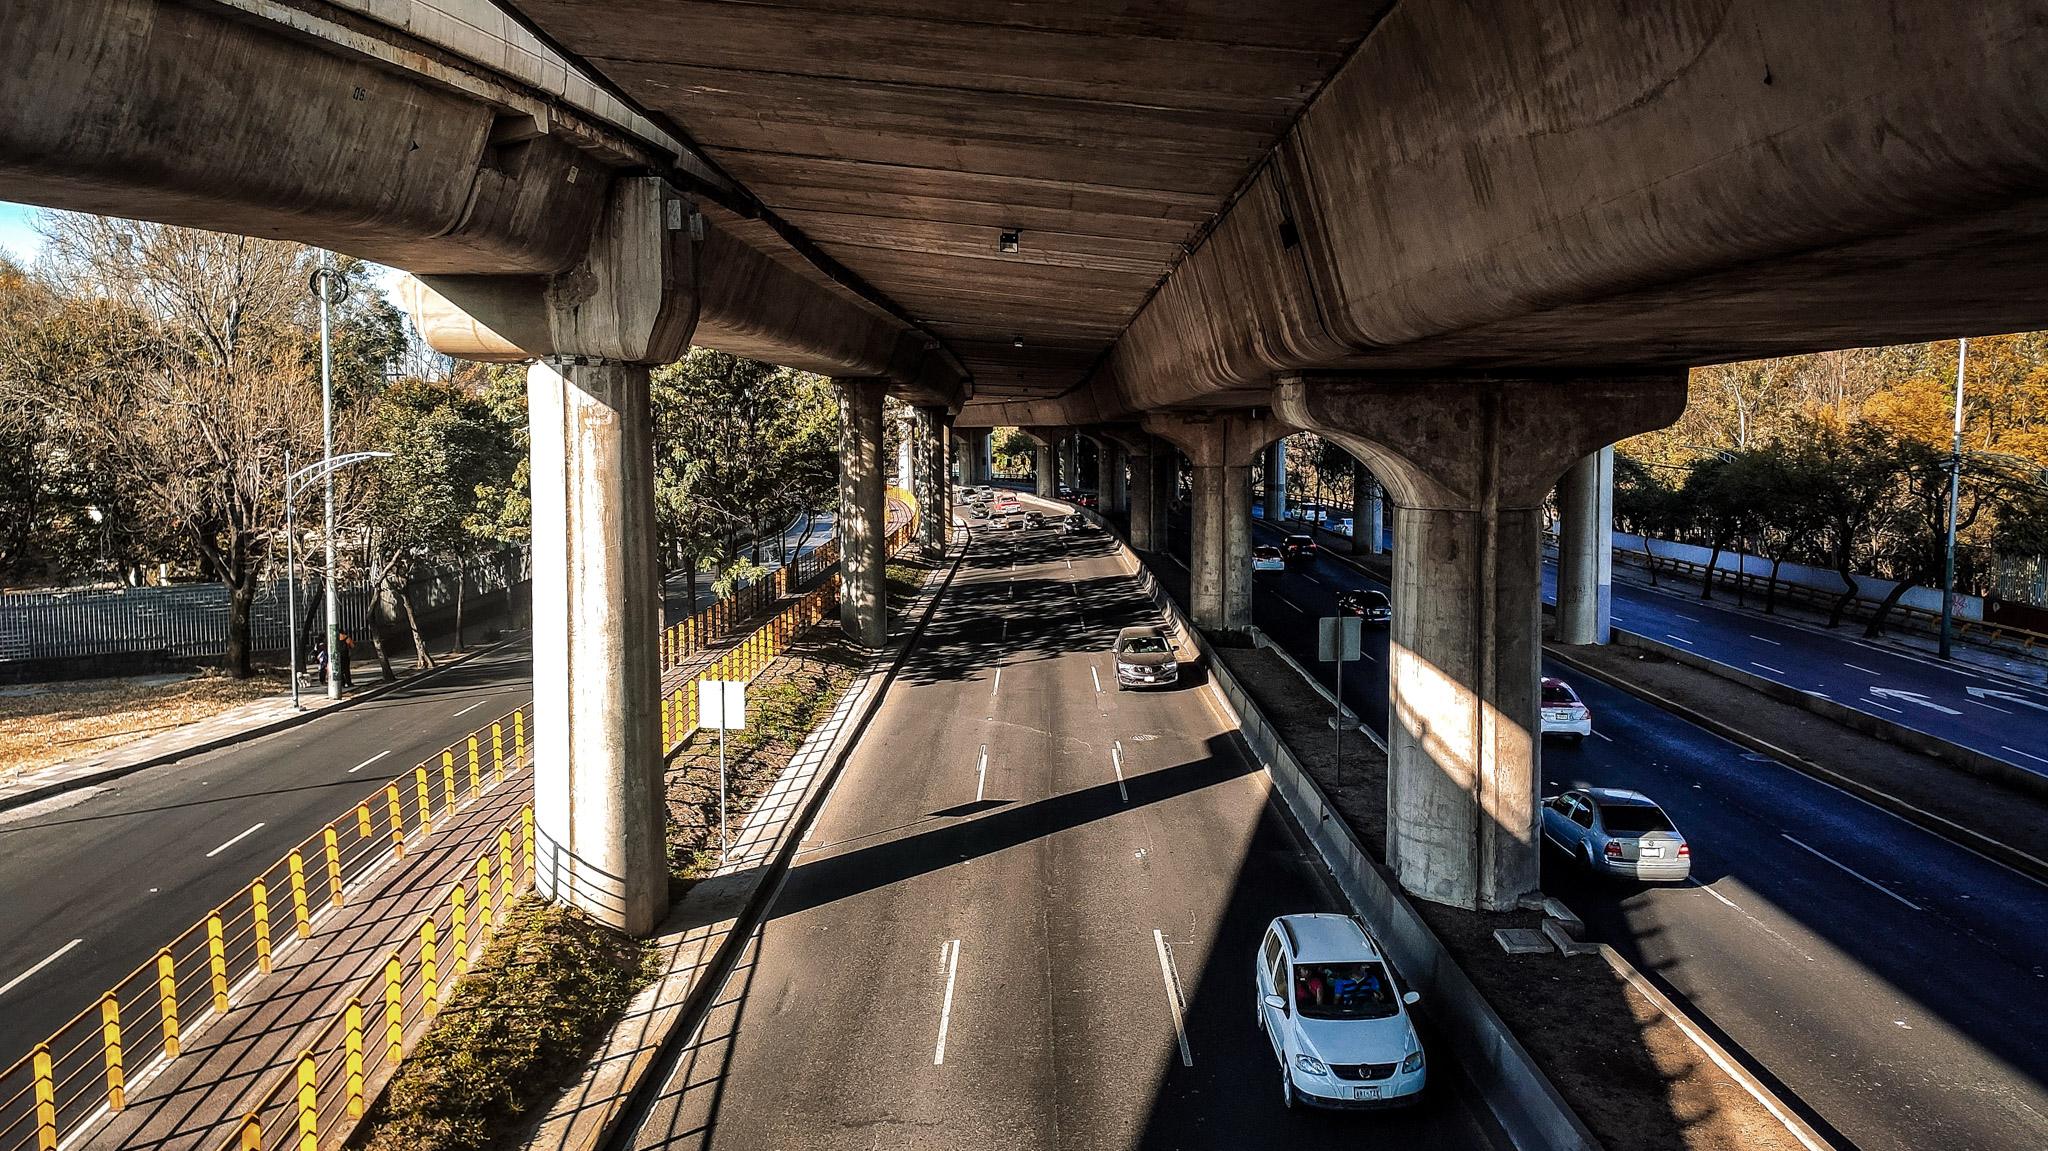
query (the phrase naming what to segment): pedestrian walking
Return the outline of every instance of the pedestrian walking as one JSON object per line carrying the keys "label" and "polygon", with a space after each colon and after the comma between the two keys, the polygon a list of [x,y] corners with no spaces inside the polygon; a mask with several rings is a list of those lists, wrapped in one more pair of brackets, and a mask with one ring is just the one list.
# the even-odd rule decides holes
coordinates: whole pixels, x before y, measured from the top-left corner
{"label": "pedestrian walking", "polygon": [[341,686],[345,689],[352,689],[352,674],[351,669],[353,641],[349,633],[344,630],[338,634],[339,654],[338,666]]}
{"label": "pedestrian walking", "polygon": [[318,671],[318,681],[324,685],[328,680],[329,668],[329,653],[324,639],[315,648],[315,660]]}

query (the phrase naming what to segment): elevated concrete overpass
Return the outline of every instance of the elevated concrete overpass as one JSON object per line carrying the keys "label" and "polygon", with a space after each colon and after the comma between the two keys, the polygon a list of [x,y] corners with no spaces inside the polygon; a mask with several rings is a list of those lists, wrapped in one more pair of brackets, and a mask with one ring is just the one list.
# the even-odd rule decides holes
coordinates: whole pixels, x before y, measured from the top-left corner
{"label": "elevated concrete overpass", "polygon": [[[1411,891],[1468,907],[1503,907],[1536,884],[1537,506],[1562,473],[1619,438],[1675,419],[1690,363],[2048,324],[2034,279],[2048,248],[2048,43],[2040,0],[1985,8],[1714,0],[1636,6],[1568,0],[1501,6],[1438,0],[1358,5],[1084,0],[1040,7],[947,0],[795,0],[746,4],[659,0],[80,0],[9,6],[0,28],[0,198],[307,240],[417,273],[407,302],[436,346],[459,356],[530,361],[537,600],[569,605],[537,628],[543,754],[542,825],[561,862],[544,884],[625,926],[645,929],[663,897],[653,763],[654,601],[646,370],[696,343],[824,373],[843,382],[848,625],[875,638],[881,605],[880,400],[886,391],[923,408],[920,490],[943,502],[950,427],[1086,428],[1124,462],[1138,544],[1155,533],[1176,451],[1194,462],[1196,614],[1224,631],[1248,623],[1249,468],[1288,429],[1322,432],[1366,462],[1396,504],[1391,861]],[[1580,466],[1571,506],[1598,508],[1598,464]]]}

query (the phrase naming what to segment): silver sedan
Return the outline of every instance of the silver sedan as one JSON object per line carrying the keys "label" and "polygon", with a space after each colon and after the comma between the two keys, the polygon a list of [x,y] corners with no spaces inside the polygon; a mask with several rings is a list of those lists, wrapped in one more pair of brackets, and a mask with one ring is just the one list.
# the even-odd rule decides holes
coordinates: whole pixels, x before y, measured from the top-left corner
{"label": "silver sedan", "polygon": [[1662,809],[1638,791],[1583,787],[1543,800],[1542,833],[1546,840],[1594,873],[1651,881],[1684,881],[1690,874],[1690,846]]}

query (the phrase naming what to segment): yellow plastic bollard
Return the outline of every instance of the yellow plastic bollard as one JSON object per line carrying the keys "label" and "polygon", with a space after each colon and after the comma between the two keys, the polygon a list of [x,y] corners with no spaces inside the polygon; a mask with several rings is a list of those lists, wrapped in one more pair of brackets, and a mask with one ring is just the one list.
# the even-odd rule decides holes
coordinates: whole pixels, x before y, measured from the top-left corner
{"label": "yellow plastic bollard", "polygon": [[521,809],[522,837],[522,873],[529,875],[533,874],[535,854],[535,832],[532,805],[527,805]]}
{"label": "yellow plastic bollard", "polygon": [[175,960],[170,950],[166,948],[159,952],[157,965],[158,973],[160,1018],[164,1049],[167,1058],[174,1059],[180,1055],[180,1038],[175,968]]}
{"label": "yellow plastic bollard", "polygon": [[272,946],[269,917],[267,887],[263,880],[257,879],[251,887],[252,909],[256,951],[259,970],[267,975],[272,969]]}
{"label": "yellow plastic bollard", "polygon": [[260,1116],[255,1113],[250,1113],[245,1116],[240,1128],[239,1146],[241,1151],[262,1151],[262,1127]]}
{"label": "yellow plastic bollard", "polygon": [[660,731],[661,747],[665,750],[673,746],[671,714],[671,699],[666,695],[661,699],[660,710]]}
{"label": "yellow plastic bollard", "polygon": [[387,1062],[395,1067],[403,1057],[403,988],[404,976],[402,962],[395,951],[387,960],[385,968],[385,1023]]}
{"label": "yellow plastic bollard", "polygon": [[430,1016],[437,1010],[439,984],[437,954],[437,928],[435,922],[430,918],[422,922],[420,934],[420,958],[422,973],[423,1001],[425,1013]]}
{"label": "yellow plastic bollard", "polygon": [[122,1061],[122,1038],[118,997],[110,992],[101,1000],[103,1057],[106,1078],[108,1107],[113,1111],[121,1111],[125,1105],[125,1079]]}
{"label": "yellow plastic bollard", "polygon": [[338,846],[338,836],[334,827],[330,826],[323,830],[323,842],[327,875],[330,888],[330,900],[333,906],[342,907],[344,899],[341,868]]}
{"label": "yellow plastic bollard", "polygon": [[396,783],[388,785],[386,791],[394,857],[400,859],[404,858],[404,845],[405,835],[403,825],[401,795]]}
{"label": "yellow plastic bollard", "polygon": [[32,1062],[33,1088],[38,1151],[54,1151],[58,1143],[53,1067],[48,1044],[39,1044],[33,1049]]}
{"label": "yellow plastic bollard", "polygon": [[513,712],[514,730],[514,746],[515,760],[524,763],[526,756],[525,719],[523,709]]}
{"label": "yellow plastic bollard", "polygon": [[456,805],[456,780],[455,757],[452,749],[446,749],[442,752],[443,816],[453,811]]}
{"label": "yellow plastic bollard", "polygon": [[298,1151],[319,1151],[318,1076],[318,1066],[312,1053],[309,1049],[300,1056],[297,1069]]}
{"label": "yellow plastic bollard", "polygon": [[310,916],[302,856],[295,848],[288,857],[288,870],[297,934],[302,940],[310,937]]}
{"label": "yellow plastic bollard", "polygon": [[422,833],[430,833],[432,828],[431,811],[431,799],[429,778],[426,766],[422,764],[415,767],[416,795],[419,807],[418,814],[418,823]]}
{"label": "yellow plastic bollard", "polygon": [[493,773],[494,783],[502,783],[504,776],[504,730],[502,721],[494,721],[491,726]]}
{"label": "yellow plastic bollard", "polygon": [[357,805],[357,829],[359,840],[368,840],[374,835],[368,802]]}
{"label": "yellow plastic bollard", "polygon": [[361,1118],[364,1111],[364,1014],[360,1002],[352,997],[345,1008],[344,1025],[345,1060],[344,1065],[346,1089],[347,1111],[350,1118]]}
{"label": "yellow plastic bollard", "polygon": [[514,876],[512,860],[511,834],[509,828],[501,828],[499,835],[498,865],[499,869],[500,897],[499,903],[501,915],[510,912],[514,885]]}
{"label": "yellow plastic bollard", "polygon": [[451,893],[451,916],[452,980],[460,980],[467,971],[468,930],[467,893],[461,884],[456,884]]}
{"label": "yellow plastic bollard", "polygon": [[224,945],[222,920],[219,913],[210,913],[206,922],[209,959],[214,1005],[216,1013],[223,1016],[231,1009],[228,993],[227,967]]}
{"label": "yellow plastic bollard", "polygon": [[478,915],[480,925],[486,933],[494,921],[493,900],[493,882],[490,856],[487,852],[477,859],[476,872]]}
{"label": "yellow plastic bollard", "polygon": [[470,734],[466,740],[468,779],[469,790],[472,797],[482,791],[480,770],[481,766],[480,741],[476,734]]}

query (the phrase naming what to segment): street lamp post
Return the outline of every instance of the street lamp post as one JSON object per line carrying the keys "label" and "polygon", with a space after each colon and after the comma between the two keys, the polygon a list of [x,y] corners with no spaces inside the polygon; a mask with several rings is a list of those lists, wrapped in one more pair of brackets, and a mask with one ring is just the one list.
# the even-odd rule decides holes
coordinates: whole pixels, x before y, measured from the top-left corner
{"label": "street lamp post", "polygon": [[1943,591],[1938,650],[1940,658],[1947,660],[1952,657],[1953,610],[1957,528],[1964,420],[1963,407],[1968,338],[1961,338],[1959,342],[1954,398],[1952,451],[1949,462],[1949,487],[1946,522]]}
{"label": "street lamp post", "polygon": [[[327,538],[328,569],[325,584],[329,637],[335,636],[335,567],[332,548],[331,479],[335,470],[368,460],[391,457],[394,453],[383,451],[368,451],[327,458],[293,472],[291,466],[291,456],[288,449],[285,453],[285,507],[288,577],[288,655],[292,702],[295,710],[300,708],[298,633],[296,608],[295,499],[306,475],[316,473],[328,482],[330,496]],[[331,698],[338,698],[332,689],[340,678],[332,670],[337,655],[334,642],[330,637],[328,648],[330,671],[327,677]]]}
{"label": "street lamp post", "polygon": [[[326,644],[331,664],[338,655],[338,592],[331,574],[334,568],[335,518],[333,479],[332,360],[330,330],[330,308],[347,296],[347,286],[339,271],[331,265],[331,253],[322,251],[320,267],[311,276],[311,288],[320,301],[320,321],[324,483],[324,546],[331,577],[325,581]],[[340,676],[329,673],[325,692],[330,700],[339,700],[341,691]]]}

